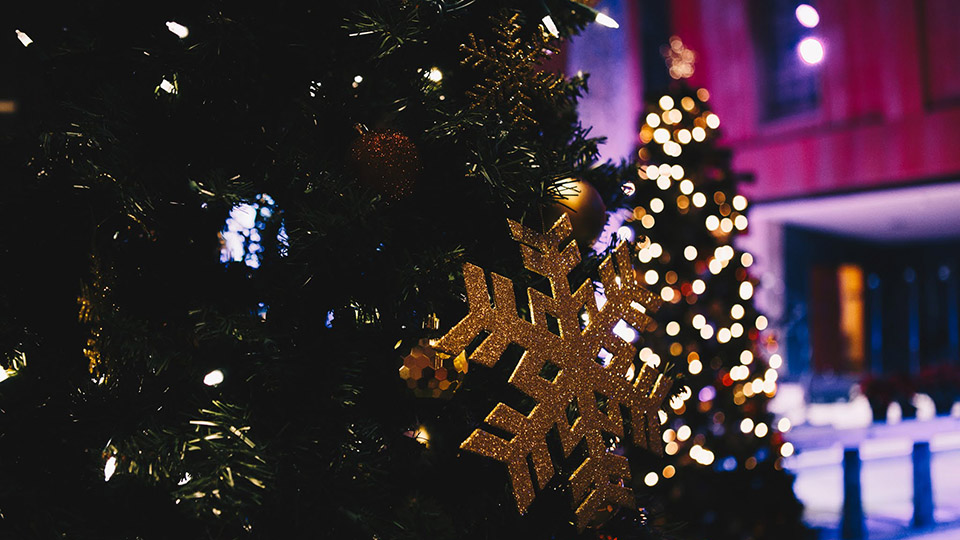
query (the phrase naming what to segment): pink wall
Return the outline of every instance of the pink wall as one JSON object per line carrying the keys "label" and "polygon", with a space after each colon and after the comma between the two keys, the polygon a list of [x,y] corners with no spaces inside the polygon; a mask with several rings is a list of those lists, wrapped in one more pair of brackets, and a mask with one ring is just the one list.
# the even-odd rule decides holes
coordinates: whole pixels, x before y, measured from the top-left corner
{"label": "pink wall", "polygon": [[736,170],[755,173],[755,183],[743,186],[744,193],[756,200],[792,198],[812,194],[865,189],[927,180],[960,177],[960,32],[960,3],[949,0],[834,0],[817,2],[822,21],[816,30],[824,43],[827,57],[818,68],[821,72],[821,102],[818,111],[769,123],[760,117],[756,59],[747,10],[748,0],[673,0],[673,26],[676,32],[699,56],[694,83],[710,89],[714,109],[720,117],[725,143],[734,149]]}

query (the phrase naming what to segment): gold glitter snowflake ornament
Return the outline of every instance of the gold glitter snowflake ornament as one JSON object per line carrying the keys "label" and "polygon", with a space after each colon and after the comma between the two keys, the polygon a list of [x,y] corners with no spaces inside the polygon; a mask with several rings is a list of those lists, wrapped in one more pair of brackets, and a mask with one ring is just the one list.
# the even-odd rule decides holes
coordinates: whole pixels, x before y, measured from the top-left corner
{"label": "gold glitter snowflake ornament", "polygon": [[[542,490],[556,473],[545,439],[555,426],[566,458],[584,441],[588,455],[568,478],[578,527],[582,529],[610,505],[635,506],[631,490],[625,485],[631,476],[627,459],[608,450],[603,433],[624,437],[625,422],[629,422],[634,444],[660,454],[662,447],[658,410],[672,383],[648,364],[635,371],[636,348],[613,332],[620,320],[641,331],[652,322],[647,312],[658,309],[661,299],[642,287],[631,264],[628,244],[622,244],[600,264],[599,273],[606,301],[599,308],[592,280],[571,291],[568,274],[581,260],[575,241],[560,249],[573,230],[569,219],[565,214],[543,235],[508,219],[512,237],[520,243],[525,267],[549,279],[551,295],[527,288],[531,321],[518,316],[512,280],[492,273],[493,294],[489,293],[483,269],[468,263],[463,268],[470,312],[437,343],[437,348],[454,355],[461,354],[478,335],[488,335],[470,355],[469,360],[488,367],[494,366],[510,343],[525,349],[508,382],[538,402],[528,415],[499,402],[484,423],[512,435],[509,439],[478,428],[461,444],[461,448],[507,463],[519,511],[525,512],[536,496],[536,488]],[[548,362],[559,371],[549,380],[540,374]],[[578,417],[569,422],[567,409],[577,411]],[[559,332],[551,331],[549,318],[556,322]]]}

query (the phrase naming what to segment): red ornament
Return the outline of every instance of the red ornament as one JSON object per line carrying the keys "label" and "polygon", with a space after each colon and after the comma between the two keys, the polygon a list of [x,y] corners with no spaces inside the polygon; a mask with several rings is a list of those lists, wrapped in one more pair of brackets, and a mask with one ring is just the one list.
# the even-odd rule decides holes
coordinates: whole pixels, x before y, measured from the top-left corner
{"label": "red ornament", "polygon": [[350,148],[350,163],[360,184],[378,193],[388,200],[395,201],[403,198],[412,193],[421,169],[421,163],[419,153],[413,141],[403,133],[389,129],[364,132]]}

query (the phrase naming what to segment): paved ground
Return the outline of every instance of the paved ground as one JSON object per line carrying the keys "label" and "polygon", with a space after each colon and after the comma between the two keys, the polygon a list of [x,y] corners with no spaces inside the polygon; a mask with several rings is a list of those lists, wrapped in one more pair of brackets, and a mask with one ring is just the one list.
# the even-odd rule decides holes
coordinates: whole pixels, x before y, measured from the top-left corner
{"label": "paved ground", "polygon": [[[861,453],[864,457],[862,468],[862,493],[869,540],[960,540],[960,449],[935,450],[932,463],[936,527],[921,531],[911,529],[910,522],[912,515],[912,465],[908,446],[891,446],[872,455],[861,447]],[[794,463],[793,471],[797,476],[795,491],[805,506],[805,520],[812,526],[822,530],[822,540],[837,539],[843,498],[842,471],[838,458],[841,448],[834,448],[832,453],[822,449],[820,457],[809,451],[806,463]]]}

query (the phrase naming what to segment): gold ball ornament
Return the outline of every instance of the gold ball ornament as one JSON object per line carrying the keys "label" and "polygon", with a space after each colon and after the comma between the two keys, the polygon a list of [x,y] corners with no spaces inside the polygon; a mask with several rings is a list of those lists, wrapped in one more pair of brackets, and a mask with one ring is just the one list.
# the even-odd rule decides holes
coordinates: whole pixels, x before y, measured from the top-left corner
{"label": "gold ball ornament", "polygon": [[578,180],[569,179],[562,184],[559,191],[561,198],[544,210],[545,223],[552,223],[564,213],[568,215],[573,226],[573,237],[577,243],[578,247],[583,248],[591,246],[602,232],[607,220],[606,207],[600,194],[590,183]]}
{"label": "gold ball ornament", "polygon": [[359,183],[383,196],[387,200],[396,201],[408,196],[413,190],[421,169],[421,161],[416,145],[407,135],[391,129],[381,129],[363,132],[350,148],[349,161]]}
{"label": "gold ball ornament", "polygon": [[420,339],[402,358],[403,364],[399,369],[399,375],[416,397],[427,398],[442,398],[446,399],[452,397],[462,382],[468,368],[466,353],[462,352],[455,357],[437,350],[432,345],[430,339]]}

